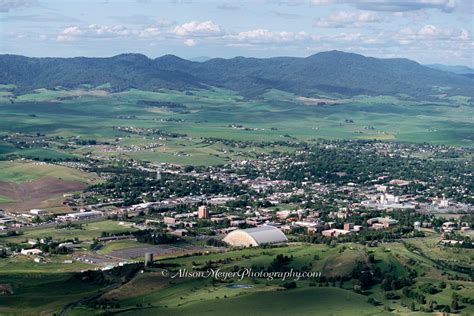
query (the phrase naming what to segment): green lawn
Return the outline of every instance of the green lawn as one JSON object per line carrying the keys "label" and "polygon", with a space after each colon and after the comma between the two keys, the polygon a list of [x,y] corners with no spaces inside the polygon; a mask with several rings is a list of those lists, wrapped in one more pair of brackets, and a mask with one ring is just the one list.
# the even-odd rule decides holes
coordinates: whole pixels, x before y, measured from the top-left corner
{"label": "green lawn", "polygon": [[134,240],[119,240],[117,241],[112,241],[108,242],[100,249],[97,252],[101,254],[106,254],[110,253],[114,251],[130,248],[138,246],[144,246],[144,244],[141,244]]}

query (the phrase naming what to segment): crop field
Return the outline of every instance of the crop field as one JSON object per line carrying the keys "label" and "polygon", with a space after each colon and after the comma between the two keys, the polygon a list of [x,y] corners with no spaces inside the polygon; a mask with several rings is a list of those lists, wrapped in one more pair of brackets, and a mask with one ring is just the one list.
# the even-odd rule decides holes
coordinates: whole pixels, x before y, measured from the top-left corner
{"label": "crop field", "polygon": [[68,211],[70,208],[62,206],[63,194],[81,191],[89,185],[99,180],[92,175],[75,169],[60,166],[28,161],[0,161],[0,207],[12,211],[24,211],[33,208],[42,208],[49,209],[53,211]]}

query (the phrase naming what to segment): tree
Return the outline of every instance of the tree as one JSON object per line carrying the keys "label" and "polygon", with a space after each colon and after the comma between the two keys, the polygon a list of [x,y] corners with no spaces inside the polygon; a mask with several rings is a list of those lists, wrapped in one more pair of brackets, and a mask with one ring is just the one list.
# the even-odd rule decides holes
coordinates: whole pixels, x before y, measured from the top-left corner
{"label": "tree", "polygon": [[457,310],[459,309],[459,305],[457,300],[452,300],[451,305],[451,309],[453,310]]}

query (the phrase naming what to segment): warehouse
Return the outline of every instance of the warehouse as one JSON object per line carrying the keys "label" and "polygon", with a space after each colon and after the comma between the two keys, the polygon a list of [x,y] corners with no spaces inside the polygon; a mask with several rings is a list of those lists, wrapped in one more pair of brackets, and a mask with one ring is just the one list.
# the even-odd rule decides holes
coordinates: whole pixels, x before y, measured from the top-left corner
{"label": "warehouse", "polygon": [[287,242],[289,240],[287,238],[281,230],[273,226],[261,226],[259,227],[232,231],[222,240],[232,246],[241,247],[245,247],[258,246],[266,244],[274,244]]}

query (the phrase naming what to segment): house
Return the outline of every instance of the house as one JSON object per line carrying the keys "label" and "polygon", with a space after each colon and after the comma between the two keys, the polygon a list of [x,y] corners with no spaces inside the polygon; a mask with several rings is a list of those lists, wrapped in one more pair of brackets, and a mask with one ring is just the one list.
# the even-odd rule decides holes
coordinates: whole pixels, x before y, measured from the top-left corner
{"label": "house", "polygon": [[75,247],[75,245],[71,242],[63,242],[65,243],[60,243],[58,246],[58,248],[62,248],[71,249]]}
{"label": "house", "polygon": [[24,255],[38,255],[44,253],[39,249],[22,249],[20,253]]}
{"label": "house", "polygon": [[457,229],[457,224],[453,222],[445,222],[442,224],[442,228],[444,232],[450,232]]}
{"label": "house", "polygon": [[343,229],[347,231],[349,231],[353,230],[354,226],[354,223],[344,223]]}
{"label": "house", "polygon": [[36,239],[29,239],[28,242],[28,244],[33,245],[33,246],[39,243],[38,242]]}
{"label": "house", "polygon": [[176,223],[176,219],[172,217],[164,217],[163,222],[166,224],[174,224]]}
{"label": "house", "polygon": [[189,232],[185,229],[177,229],[175,230],[170,232],[170,234],[174,235],[178,237],[182,237],[187,235],[188,233]]}

